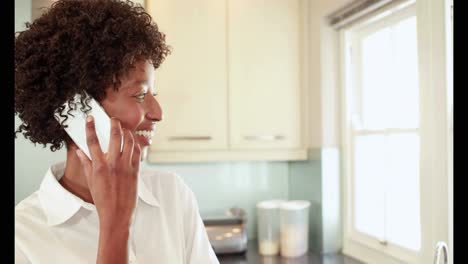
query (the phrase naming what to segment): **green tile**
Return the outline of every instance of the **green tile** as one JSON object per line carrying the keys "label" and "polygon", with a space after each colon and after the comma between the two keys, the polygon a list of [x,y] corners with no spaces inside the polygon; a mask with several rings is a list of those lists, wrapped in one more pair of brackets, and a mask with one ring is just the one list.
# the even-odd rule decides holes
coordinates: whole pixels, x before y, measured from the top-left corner
{"label": "green tile", "polygon": [[256,212],[256,205],[259,201],[271,199],[288,199],[288,162],[231,162],[221,163],[217,162],[215,163],[184,164],[162,165],[151,165],[147,164],[145,167],[150,168],[173,171],[180,175],[196,195],[202,217],[222,213],[229,208],[234,206],[242,208],[247,212],[247,223],[248,239],[256,238],[256,227],[257,223]]}

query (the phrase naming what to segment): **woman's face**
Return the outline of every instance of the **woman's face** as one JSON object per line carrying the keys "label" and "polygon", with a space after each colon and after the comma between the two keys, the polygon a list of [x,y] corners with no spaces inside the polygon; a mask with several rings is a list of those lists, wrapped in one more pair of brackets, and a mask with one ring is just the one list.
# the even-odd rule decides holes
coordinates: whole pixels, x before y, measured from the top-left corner
{"label": "woman's face", "polygon": [[107,89],[106,97],[101,102],[102,106],[110,117],[114,117],[120,120],[122,128],[130,130],[134,136],[135,142],[139,144],[142,151],[142,161],[146,158],[148,149],[155,130],[155,123],[162,120],[162,110],[158,102],[155,97],[154,82],[155,84],[155,75],[153,66],[147,61],[142,60],[135,63],[135,68],[132,68],[127,75],[121,78],[121,86],[116,92],[111,88]]}

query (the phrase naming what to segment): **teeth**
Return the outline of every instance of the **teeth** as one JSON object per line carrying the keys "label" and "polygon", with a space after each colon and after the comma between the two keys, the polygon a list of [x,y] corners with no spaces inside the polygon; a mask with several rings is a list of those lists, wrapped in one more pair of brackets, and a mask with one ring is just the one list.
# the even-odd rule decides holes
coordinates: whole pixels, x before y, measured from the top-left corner
{"label": "teeth", "polygon": [[135,134],[137,135],[144,136],[150,138],[153,136],[153,132],[152,131],[144,130],[138,130],[140,131],[136,131]]}

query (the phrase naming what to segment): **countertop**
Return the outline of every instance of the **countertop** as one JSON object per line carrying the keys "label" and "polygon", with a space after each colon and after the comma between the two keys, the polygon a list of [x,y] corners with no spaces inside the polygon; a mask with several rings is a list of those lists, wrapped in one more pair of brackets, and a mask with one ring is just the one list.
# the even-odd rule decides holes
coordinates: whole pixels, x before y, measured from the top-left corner
{"label": "countertop", "polygon": [[299,257],[293,258],[287,258],[279,256],[265,256],[259,255],[258,250],[258,245],[257,240],[249,240],[248,245],[247,252],[240,254],[221,254],[217,255],[220,262],[220,264],[326,264],[363,264],[363,263],[345,255],[341,254],[319,254],[309,251],[304,255]]}

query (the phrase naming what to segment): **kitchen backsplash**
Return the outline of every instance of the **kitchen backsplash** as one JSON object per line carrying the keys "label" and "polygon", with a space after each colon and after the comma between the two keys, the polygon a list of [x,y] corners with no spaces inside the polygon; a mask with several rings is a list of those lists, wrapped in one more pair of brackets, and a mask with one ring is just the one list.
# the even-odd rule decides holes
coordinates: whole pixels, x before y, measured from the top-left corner
{"label": "kitchen backsplash", "polygon": [[308,149],[308,160],[289,162],[239,162],[188,164],[164,165],[152,165],[146,164],[147,168],[173,171],[179,174],[194,192],[198,201],[202,217],[204,216],[222,213],[230,207],[237,206],[246,210],[248,219],[247,226],[248,238],[253,239],[257,237],[257,224],[256,205],[259,201],[271,199],[306,200],[311,202],[309,217],[309,246],[314,252],[333,253],[338,252],[341,246],[340,183],[340,168],[339,150],[334,147],[319,149]]}
{"label": "kitchen backsplash", "polygon": [[275,198],[280,199],[287,199],[289,179],[288,172],[289,167],[287,162],[227,162],[223,163],[209,163],[162,165],[146,164],[146,168],[151,169],[171,171],[175,172],[184,179],[184,180],[196,195],[202,217],[221,214],[228,209],[235,206],[243,208],[247,214],[247,230],[249,239],[256,237],[256,213],[255,206],[258,201]]}

